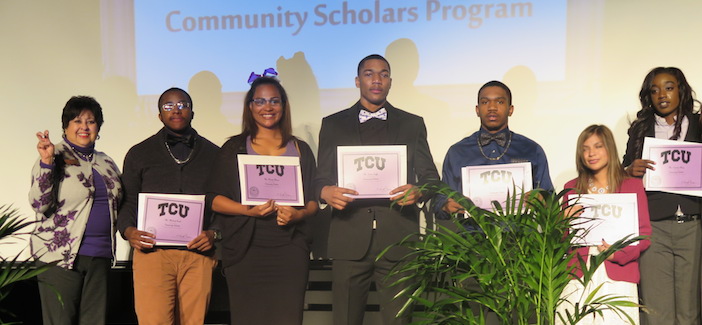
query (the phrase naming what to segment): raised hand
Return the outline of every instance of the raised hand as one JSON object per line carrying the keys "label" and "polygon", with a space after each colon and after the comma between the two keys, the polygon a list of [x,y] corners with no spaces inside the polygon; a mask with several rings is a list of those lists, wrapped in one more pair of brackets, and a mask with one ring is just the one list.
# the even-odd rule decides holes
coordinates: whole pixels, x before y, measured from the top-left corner
{"label": "raised hand", "polygon": [[36,133],[37,139],[38,139],[37,150],[43,163],[49,165],[53,164],[55,148],[54,144],[51,141],[49,137],[49,132],[50,131],[46,130],[42,132],[41,131]]}

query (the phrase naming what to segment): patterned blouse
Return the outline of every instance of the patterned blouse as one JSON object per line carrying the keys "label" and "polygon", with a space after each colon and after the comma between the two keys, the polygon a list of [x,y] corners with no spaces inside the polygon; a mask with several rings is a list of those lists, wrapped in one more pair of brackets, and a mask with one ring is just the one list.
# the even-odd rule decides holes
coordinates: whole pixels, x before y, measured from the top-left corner
{"label": "patterned blouse", "polygon": [[[64,141],[55,146],[56,154],[61,154],[65,162],[65,174],[59,188],[56,209],[51,209],[53,192],[52,179],[53,169],[42,166],[38,159],[32,170],[32,177],[29,195],[29,201],[32,207],[37,213],[37,221],[36,228],[30,239],[30,247],[32,256],[36,259],[47,263],[58,260],[58,266],[71,270],[84,234],[93,203],[95,188],[93,181],[93,168],[103,177],[106,186],[110,212],[113,258],[115,247],[114,240],[115,222],[119,205],[123,196],[123,191],[118,167],[110,157],[100,151],[95,151],[90,161],[81,160],[73,149]],[[50,210],[55,210],[52,214],[44,215]]]}

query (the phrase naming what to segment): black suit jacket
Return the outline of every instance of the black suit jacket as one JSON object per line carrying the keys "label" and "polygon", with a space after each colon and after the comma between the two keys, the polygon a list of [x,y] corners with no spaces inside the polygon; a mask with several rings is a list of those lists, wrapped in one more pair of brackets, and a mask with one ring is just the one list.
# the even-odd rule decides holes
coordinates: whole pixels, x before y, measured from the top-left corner
{"label": "black suit jacket", "polygon": [[[370,245],[373,219],[377,222],[376,239],[385,247],[399,242],[408,235],[419,232],[418,222],[419,210],[416,205],[401,207],[397,205],[391,206],[390,200],[358,199],[342,210],[333,210],[331,219],[328,248],[328,256],[335,259],[354,260],[363,258]],[[439,177],[427,141],[427,131],[422,118],[393,107],[388,102],[383,106],[388,112],[388,145],[406,145],[408,162],[407,171],[407,179],[410,184],[421,185],[431,181],[438,181]],[[315,180],[316,193],[320,193],[323,187],[329,185],[337,185],[337,146],[362,146],[358,116],[361,102],[357,102],[354,106],[324,118],[320,131],[317,176]],[[402,257],[408,251],[394,247],[387,253],[386,258],[396,260]]]}
{"label": "black suit jacket", "polygon": [[[673,216],[676,212],[679,204],[684,214],[701,214],[701,201],[699,197],[688,196],[664,192],[652,191],[647,191],[650,219],[654,221],[662,220]],[[686,114],[689,123],[687,132],[684,136],[684,140],[688,142],[702,142],[700,123],[700,114]],[[634,145],[636,139],[630,136],[627,143],[627,147],[625,155],[623,159],[622,165],[626,167],[630,165],[635,159],[641,159],[641,154],[636,155]],[[655,137],[655,125],[650,126],[645,135],[647,137]]]}

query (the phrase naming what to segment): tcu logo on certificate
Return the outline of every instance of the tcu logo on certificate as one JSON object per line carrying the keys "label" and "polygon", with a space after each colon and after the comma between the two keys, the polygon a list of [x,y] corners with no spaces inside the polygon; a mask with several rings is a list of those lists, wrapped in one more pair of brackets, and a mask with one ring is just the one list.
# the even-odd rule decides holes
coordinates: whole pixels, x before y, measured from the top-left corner
{"label": "tcu logo on certificate", "polygon": [[677,162],[682,160],[682,163],[686,164],[690,162],[690,158],[691,152],[686,150],[679,150],[675,149],[673,150],[668,150],[661,152],[661,156],[663,159],[663,164],[665,164],[669,163],[669,157],[673,162]]}
{"label": "tcu logo on certificate", "polygon": [[280,176],[284,176],[284,166],[280,165],[256,165],[256,169],[259,171],[258,175],[261,176],[265,174],[272,175],[274,174]]}
{"label": "tcu logo on certificate", "polygon": [[484,184],[498,183],[503,184],[511,185],[513,181],[513,176],[511,172],[506,170],[491,170],[493,171],[488,171],[480,173],[480,177],[483,181]]}
{"label": "tcu logo on certificate", "polygon": [[594,218],[608,218],[606,217],[621,218],[622,214],[623,207],[618,205],[612,204],[603,204],[599,205],[594,205],[589,207],[592,211],[593,215],[591,216]]}
{"label": "tcu logo on certificate", "polygon": [[183,218],[187,217],[190,207],[186,205],[172,202],[168,203],[161,203],[157,205],[157,208],[161,210],[159,216],[164,216],[167,212],[171,216],[179,215],[182,219]]}
{"label": "tcu logo on certificate", "polygon": [[356,167],[356,171],[360,171],[364,169],[374,169],[381,170],[385,169],[386,158],[375,156],[367,156],[363,157],[359,157],[353,160]]}

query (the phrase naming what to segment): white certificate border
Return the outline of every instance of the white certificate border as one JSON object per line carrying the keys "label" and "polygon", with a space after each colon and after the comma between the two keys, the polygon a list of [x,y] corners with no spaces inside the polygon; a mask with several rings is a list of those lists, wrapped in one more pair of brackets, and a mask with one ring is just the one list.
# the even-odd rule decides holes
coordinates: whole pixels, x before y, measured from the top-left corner
{"label": "white certificate border", "polygon": [[[397,169],[399,171],[398,180],[399,183],[397,187],[407,184],[407,145],[370,145],[366,146],[337,146],[337,162],[338,184],[345,184],[346,177],[343,172],[344,168],[343,159],[345,155],[353,154],[384,155],[394,154],[398,156],[398,160],[397,161],[399,165]],[[348,195],[346,196],[357,198],[390,198],[402,193],[397,193],[392,195],[388,193],[389,194],[370,194]]]}
{"label": "white certificate border", "polygon": [[[638,196],[634,193],[607,193],[605,194],[570,194],[567,198],[568,205],[575,204],[579,204],[586,208],[595,204],[604,204],[609,203],[620,204],[631,204],[633,207],[634,214],[631,221],[632,227],[635,231],[634,233],[626,234],[622,237],[614,241],[617,241],[623,238],[627,235],[640,236],[639,226]],[[587,237],[594,236],[590,233],[593,229],[587,229],[580,227],[577,229],[583,229],[589,232],[581,237],[573,238],[572,244],[580,246],[596,246],[601,244],[601,238],[596,239],[592,242],[587,242]],[[593,221],[580,216],[574,218],[572,222],[577,224],[585,222],[586,223]],[[631,245],[635,246],[639,243],[638,241],[631,244]],[[615,242],[608,242],[608,244],[612,244]]]}
{"label": "white certificate border", "polygon": [[248,191],[247,180],[245,176],[245,165],[270,165],[291,166],[295,168],[297,181],[297,201],[293,202],[283,202],[275,201],[276,205],[287,206],[305,206],[300,158],[295,156],[280,156],[258,155],[238,154],[237,157],[238,162],[239,178],[242,205],[259,205],[264,203],[268,200],[252,199],[248,198]]}
{"label": "white certificate border", "polygon": [[[194,204],[199,203],[201,206],[202,215],[199,219],[199,230],[193,237],[193,239],[198,236],[203,229],[205,209],[205,195],[174,194],[152,193],[138,193],[138,200],[137,223],[137,230],[145,231],[144,226],[146,222],[146,201],[149,199],[159,199],[163,200],[165,199],[173,201],[186,201],[190,204]],[[186,246],[190,241],[181,241],[159,240],[158,237],[154,239],[156,242],[155,246],[161,246],[165,245],[172,246]]]}
{"label": "white certificate border", "polygon": [[[702,148],[702,143],[697,143],[664,139],[658,139],[650,137],[645,137],[642,154],[642,159],[652,160],[658,163],[660,159],[659,157],[652,158],[650,154],[652,149],[661,147],[672,148]],[[674,188],[670,188],[649,186],[651,174],[647,172],[644,177],[644,186],[646,190],[655,191],[659,191],[680,194],[702,197],[702,189],[682,190],[678,187]],[[700,181],[702,184],[702,173],[700,173],[701,180]]]}
{"label": "white certificate border", "polygon": [[[533,190],[533,179],[531,162],[523,162],[519,163],[495,164],[481,165],[465,166],[461,168],[462,194],[471,199],[470,180],[470,171],[490,170],[494,170],[498,169],[503,170],[523,170],[524,174],[524,183],[521,187],[516,184],[516,190],[523,190],[525,193],[529,191]],[[513,189],[508,187],[507,191],[511,191]],[[490,209],[492,212],[492,204],[490,204]]]}

